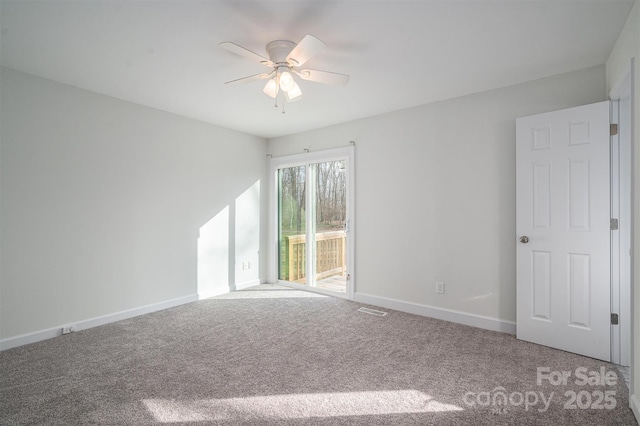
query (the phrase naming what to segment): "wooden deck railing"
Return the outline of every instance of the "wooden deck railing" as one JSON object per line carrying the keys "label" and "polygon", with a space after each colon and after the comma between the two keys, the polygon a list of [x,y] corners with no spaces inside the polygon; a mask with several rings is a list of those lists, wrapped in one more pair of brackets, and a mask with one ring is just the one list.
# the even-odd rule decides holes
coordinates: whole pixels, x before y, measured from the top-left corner
{"label": "wooden deck railing", "polygon": [[[337,275],[344,275],[346,272],[346,233],[342,230],[338,231],[323,232],[315,234],[316,246],[316,279],[318,280]],[[281,247],[281,279],[293,282],[306,282],[306,234],[284,237],[284,243]]]}

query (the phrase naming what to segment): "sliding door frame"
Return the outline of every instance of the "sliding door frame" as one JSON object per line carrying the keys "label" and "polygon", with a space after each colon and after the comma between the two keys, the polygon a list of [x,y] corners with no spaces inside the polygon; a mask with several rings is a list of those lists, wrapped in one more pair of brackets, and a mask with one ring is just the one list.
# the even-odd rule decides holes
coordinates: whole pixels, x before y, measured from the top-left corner
{"label": "sliding door frame", "polygon": [[[280,284],[296,288],[353,300],[355,288],[355,267],[354,263],[355,231],[354,221],[355,213],[355,153],[354,146],[346,147],[270,158],[269,179],[269,201],[268,268],[267,272],[268,282]],[[278,169],[300,166],[307,166],[311,164],[341,160],[346,161],[347,207],[346,222],[347,238],[346,245],[347,253],[346,257],[347,271],[346,291],[344,294],[315,287],[305,284],[300,284],[279,280],[278,267],[279,262],[278,207],[279,190],[278,185]],[[307,218],[314,213],[308,208],[312,198],[308,196],[305,211]],[[306,226],[307,241],[314,241],[310,236],[312,227]],[[313,180],[306,177],[305,182],[308,190]],[[307,264],[307,272],[311,270]]]}

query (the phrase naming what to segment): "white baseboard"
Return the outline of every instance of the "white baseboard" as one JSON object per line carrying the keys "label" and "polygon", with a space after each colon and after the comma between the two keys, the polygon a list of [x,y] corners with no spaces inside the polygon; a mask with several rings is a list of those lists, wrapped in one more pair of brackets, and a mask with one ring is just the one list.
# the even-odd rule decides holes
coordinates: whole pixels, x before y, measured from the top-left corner
{"label": "white baseboard", "polygon": [[206,299],[221,295],[226,294],[230,292],[230,289],[227,287],[220,287],[222,288],[217,288],[211,289],[205,292],[199,293],[198,294],[198,300]]}
{"label": "white baseboard", "polygon": [[247,281],[247,282],[236,284],[233,288],[226,286],[215,288],[206,292],[197,294],[199,300],[210,298],[221,295],[226,294],[233,291],[238,291],[261,284],[261,281],[258,279]]}
{"label": "white baseboard", "polygon": [[75,331],[79,331],[146,314],[193,302],[198,300],[198,296],[194,294],[153,304],[88,319],[62,324],[56,327],[7,338],[0,340],[0,351],[9,349],[52,338],[62,335],[62,327],[70,325],[74,327]]}
{"label": "white baseboard", "polygon": [[636,419],[636,421],[640,422],[640,399],[638,395],[639,394],[634,394],[630,396],[629,401],[629,405]]}
{"label": "white baseboard", "polygon": [[357,302],[385,308],[433,318],[489,330],[512,334],[516,335],[516,323],[512,321],[503,320],[496,318],[467,313],[459,311],[436,307],[367,294],[355,292],[354,300]]}
{"label": "white baseboard", "polygon": [[242,283],[236,284],[235,289],[235,291],[243,290],[250,287],[251,287],[262,284],[260,283],[262,282],[258,279],[254,279],[256,280],[252,280]]}

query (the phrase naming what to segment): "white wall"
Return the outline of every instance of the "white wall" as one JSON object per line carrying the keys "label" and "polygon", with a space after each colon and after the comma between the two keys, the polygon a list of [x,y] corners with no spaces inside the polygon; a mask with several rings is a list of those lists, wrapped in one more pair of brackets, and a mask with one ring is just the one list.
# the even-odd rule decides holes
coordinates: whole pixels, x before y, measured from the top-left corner
{"label": "white wall", "polygon": [[638,102],[640,98],[640,6],[637,0],[606,64],[607,90],[614,88],[621,80],[628,70],[630,59],[635,57],[634,94],[635,111],[634,118],[634,174],[634,211],[635,217],[634,230],[634,255],[633,266],[635,275],[633,284],[634,294],[634,332],[632,336],[633,342],[632,387],[631,406],[637,419],[640,419],[640,338],[638,338],[640,331],[640,251],[639,247],[640,239],[640,172],[638,172],[640,163],[640,123],[638,119]]}
{"label": "white wall", "polygon": [[[269,152],[276,156],[348,145],[350,140],[356,140],[356,293],[458,311],[505,321],[512,325],[515,320],[515,244],[515,118],[605,100],[605,68],[599,67],[360,120],[313,131],[269,140]],[[446,282],[446,294],[435,294],[435,281]]]}
{"label": "white wall", "polygon": [[[266,175],[266,144],[265,140],[2,68],[1,81],[1,148],[0,169],[1,199],[0,340],[131,309],[173,300],[193,299],[197,293],[218,293],[238,285],[258,282],[261,223],[261,186]],[[252,261],[252,270],[243,270],[235,264],[235,259]],[[197,274],[208,265],[214,265],[214,275]],[[201,248],[208,244],[217,246],[211,253]],[[212,220],[216,227],[206,227]],[[202,226],[204,237],[198,237]]]}

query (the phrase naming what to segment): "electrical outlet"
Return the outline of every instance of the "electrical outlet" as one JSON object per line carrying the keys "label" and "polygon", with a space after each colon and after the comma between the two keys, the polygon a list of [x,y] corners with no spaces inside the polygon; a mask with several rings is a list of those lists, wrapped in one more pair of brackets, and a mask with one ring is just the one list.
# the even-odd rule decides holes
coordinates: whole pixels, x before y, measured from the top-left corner
{"label": "electrical outlet", "polygon": [[242,262],[242,270],[246,270],[247,268],[247,262]]}
{"label": "electrical outlet", "polygon": [[62,329],[62,334],[64,335],[69,334],[75,332],[75,330],[74,326],[70,326],[64,326]]}
{"label": "electrical outlet", "polygon": [[437,282],[435,283],[436,289],[436,293],[440,294],[444,294],[445,292],[445,283],[443,282]]}

